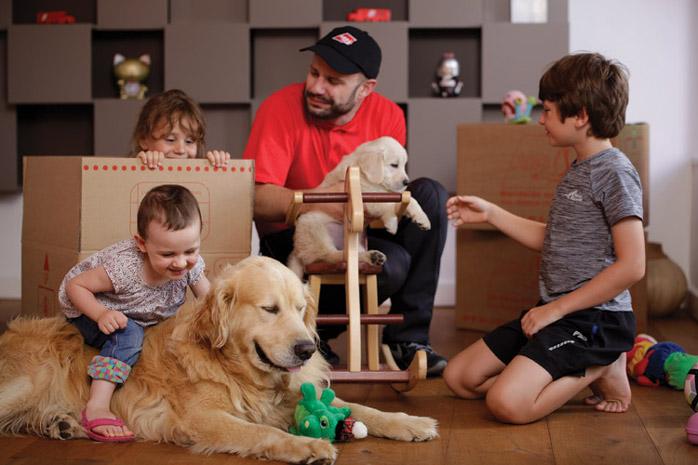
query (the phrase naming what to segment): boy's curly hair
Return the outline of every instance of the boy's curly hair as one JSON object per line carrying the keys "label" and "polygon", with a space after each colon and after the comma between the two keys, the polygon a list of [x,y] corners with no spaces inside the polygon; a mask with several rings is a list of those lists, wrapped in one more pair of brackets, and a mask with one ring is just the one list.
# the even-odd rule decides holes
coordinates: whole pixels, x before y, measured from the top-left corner
{"label": "boy's curly hair", "polygon": [[140,203],[137,215],[137,227],[138,233],[143,240],[147,240],[148,226],[154,219],[164,225],[168,230],[173,231],[181,230],[191,225],[198,219],[200,226],[203,225],[200,209],[197,201],[193,194],[184,186],[170,184],[157,186],[148,191]]}
{"label": "boy's curly hair", "polygon": [[611,138],[617,136],[625,124],[625,113],[629,96],[627,68],[618,61],[607,59],[599,53],[580,53],[568,55],[554,62],[543,75],[539,82],[539,99],[553,102],[557,104],[562,122],[567,117],[576,116],[583,108],[587,112],[590,123],[590,135],[599,138]]}
{"label": "boy's curly hair", "polygon": [[206,126],[201,108],[195,101],[184,92],[178,89],[171,89],[149,98],[142,108],[132,136],[131,145],[132,156],[141,151],[140,141],[149,138],[159,127],[163,121],[168,125],[168,131],[172,129],[175,123],[179,124],[183,132],[197,143],[197,157],[202,157],[204,152]]}

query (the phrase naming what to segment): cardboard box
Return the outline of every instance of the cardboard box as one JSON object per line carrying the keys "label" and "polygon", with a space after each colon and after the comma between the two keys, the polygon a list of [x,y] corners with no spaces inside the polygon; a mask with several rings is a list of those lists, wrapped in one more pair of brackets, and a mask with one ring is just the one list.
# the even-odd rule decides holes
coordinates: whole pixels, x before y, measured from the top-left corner
{"label": "cardboard box", "polygon": [[[480,196],[519,216],[543,222],[547,221],[548,213],[556,187],[576,157],[573,149],[551,147],[542,127],[538,125],[513,125],[497,123],[460,124],[457,130],[458,152],[458,164],[457,189],[459,194],[468,194]],[[611,142],[627,155],[638,171],[643,188],[644,225],[649,224],[649,126],[644,123],[626,125],[617,138]],[[488,224],[467,225],[468,229],[494,229]]]}
{"label": "cardboard box", "polygon": [[[539,299],[538,278],[540,263],[540,253],[528,249],[498,231],[474,230],[459,229],[457,233],[457,268],[456,327],[488,331],[519,316],[521,311],[533,307]],[[630,289],[639,333],[647,330],[647,300],[646,277]]]}
{"label": "cardboard box", "polygon": [[254,188],[253,161],[232,159],[227,169],[213,169],[207,160],[165,160],[160,170],[148,170],[138,160],[129,158],[69,157],[24,157],[24,207],[22,237],[22,314],[48,316],[60,312],[56,291],[67,271],[82,259],[118,241],[132,237],[137,232],[136,215],[140,201],[148,190],[160,184],[180,184],[190,189],[199,202],[203,220],[201,253],[206,263],[207,275],[213,277],[225,264],[234,263],[250,255]]}

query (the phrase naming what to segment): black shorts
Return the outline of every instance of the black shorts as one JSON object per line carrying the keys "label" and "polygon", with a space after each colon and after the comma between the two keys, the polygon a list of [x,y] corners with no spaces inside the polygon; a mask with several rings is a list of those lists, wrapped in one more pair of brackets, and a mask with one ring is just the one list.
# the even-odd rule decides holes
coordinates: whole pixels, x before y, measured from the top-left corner
{"label": "black shorts", "polygon": [[520,317],[495,329],[484,336],[483,340],[488,347],[503,363],[508,364],[517,355],[522,355],[534,361],[550,373],[554,380],[566,376],[583,376],[586,368],[593,366],[606,366],[615,361],[620,355],[633,347],[636,328],[635,317],[632,311],[622,312],[606,311],[593,308],[571,313],[543,328],[529,340],[525,335],[521,327],[521,319],[527,311],[522,312]]}

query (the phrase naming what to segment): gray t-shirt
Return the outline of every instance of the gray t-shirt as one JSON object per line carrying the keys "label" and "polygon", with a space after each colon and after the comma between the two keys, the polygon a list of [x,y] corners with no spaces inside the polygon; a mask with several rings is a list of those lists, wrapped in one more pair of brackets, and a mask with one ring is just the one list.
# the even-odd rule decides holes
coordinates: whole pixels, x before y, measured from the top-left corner
{"label": "gray t-shirt", "polygon": [[58,298],[66,317],[75,318],[81,314],[72,304],[65,291],[65,286],[68,281],[82,272],[102,266],[112,283],[114,291],[95,294],[96,299],[108,309],[120,311],[142,326],[150,326],[174,315],[178,309],[185,301],[187,287],[196,283],[201,277],[205,267],[203,259],[199,256],[197,263],[183,278],[166,282],[157,286],[150,286],[145,283],[143,278],[144,254],[139,251],[134,239],[118,242],[94,254],[71,268],[64,278],[59,289]]}
{"label": "gray t-shirt", "polygon": [[[546,303],[554,300],[577,289],[617,260],[610,228],[619,221],[627,217],[643,218],[642,189],[638,173],[626,156],[614,147],[580,162],[575,161],[557,187],[550,211],[543,245],[539,284],[541,300]],[[609,311],[632,311],[631,298],[627,289],[614,298],[595,307]]]}

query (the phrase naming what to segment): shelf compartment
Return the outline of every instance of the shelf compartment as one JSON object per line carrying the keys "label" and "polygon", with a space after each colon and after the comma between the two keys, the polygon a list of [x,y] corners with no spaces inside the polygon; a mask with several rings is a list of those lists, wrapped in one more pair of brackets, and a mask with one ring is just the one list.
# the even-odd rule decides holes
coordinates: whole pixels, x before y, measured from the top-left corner
{"label": "shelf compartment", "polygon": [[13,24],[36,24],[36,17],[38,12],[43,11],[53,11],[57,10],[64,11],[69,15],[75,17],[75,23],[83,23],[94,24],[96,19],[96,1],[74,0],[62,0],[58,1],[52,0],[12,0],[12,12]]}
{"label": "shelf compartment", "polygon": [[100,156],[129,156],[131,148],[131,138],[141,109],[146,100],[124,99],[95,99],[94,106],[94,154]]}
{"label": "shelf compartment", "polygon": [[409,5],[410,27],[417,27],[448,28],[480,27],[483,21],[483,9],[482,0],[432,0],[428,1],[420,0],[409,0]]}
{"label": "shelf compartment", "polygon": [[13,103],[91,103],[90,67],[91,58],[91,25],[18,25],[8,27],[8,102]]}
{"label": "shelf compartment", "polygon": [[202,107],[207,126],[206,145],[206,150],[225,150],[230,152],[232,158],[237,159],[242,158],[242,154],[246,145],[248,136],[251,126],[251,109],[250,104],[204,104]]}
{"label": "shelf compartment", "polygon": [[569,27],[567,23],[532,24],[490,23],[483,24],[482,37],[482,98],[485,103],[500,103],[506,92],[516,89],[528,95],[538,95],[538,81],[549,64],[569,53]]}
{"label": "shelf compartment", "polygon": [[463,87],[458,98],[479,98],[481,94],[481,32],[479,28],[453,29],[411,29],[409,36],[409,94],[411,98],[432,97],[432,83],[435,79],[436,68],[444,52],[453,52],[459,63],[460,73],[459,78],[463,83]]}
{"label": "shelf compartment", "polygon": [[142,29],[162,29],[168,22],[168,0],[97,0],[97,29],[137,30]]}
{"label": "shelf compartment", "polygon": [[119,98],[120,94],[119,88],[113,73],[113,61],[115,53],[119,53],[128,58],[137,58],[144,54],[149,54],[151,59],[150,73],[144,84],[148,87],[145,98],[163,91],[164,73],[164,48],[163,31],[102,31],[93,31],[92,58],[92,95],[94,99],[113,98]]}
{"label": "shelf compartment", "polygon": [[311,45],[317,41],[318,35],[318,29],[259,29],[252,31],[253,88],[251,93],[254,99],[265,98],[275,91],[292,83],[304,81],[306,77],[313,52],[299,52],[301,48]]}
{"label": "shelf compartment", "polygon": [[250,26],[254,28],[317,28],[317,26],[322,20],[322,0],[255,0],[250,2],[249,6]]}
{"label": "shelf compartment", "polygon": [[250,30],[247,24],[219,22],[195,24],[171,24],[165,28],[165,89],[178,88],[183,90],[199,103],[250,103]]}
{"label": "shelf compartment", "polygon": [[[248,0],[170,0],[170,24],[177,24],[199,22],[222,22],[245,23],[248,21]],[[251,3],[256,0],[250,0]]]}
{"label": "shelf compartment", "polygon": [[458,124],[466,122],[479,122],[482,118],[482,107],[480,99],[472,98],[411,98],[408,103],[409,110],[408,115],[408,151],[409,155],[408,170],[411,179],[422,177],[428,177],[438,181],[451,193],[456,191],[457,156],[456,137],[456,128]]}

